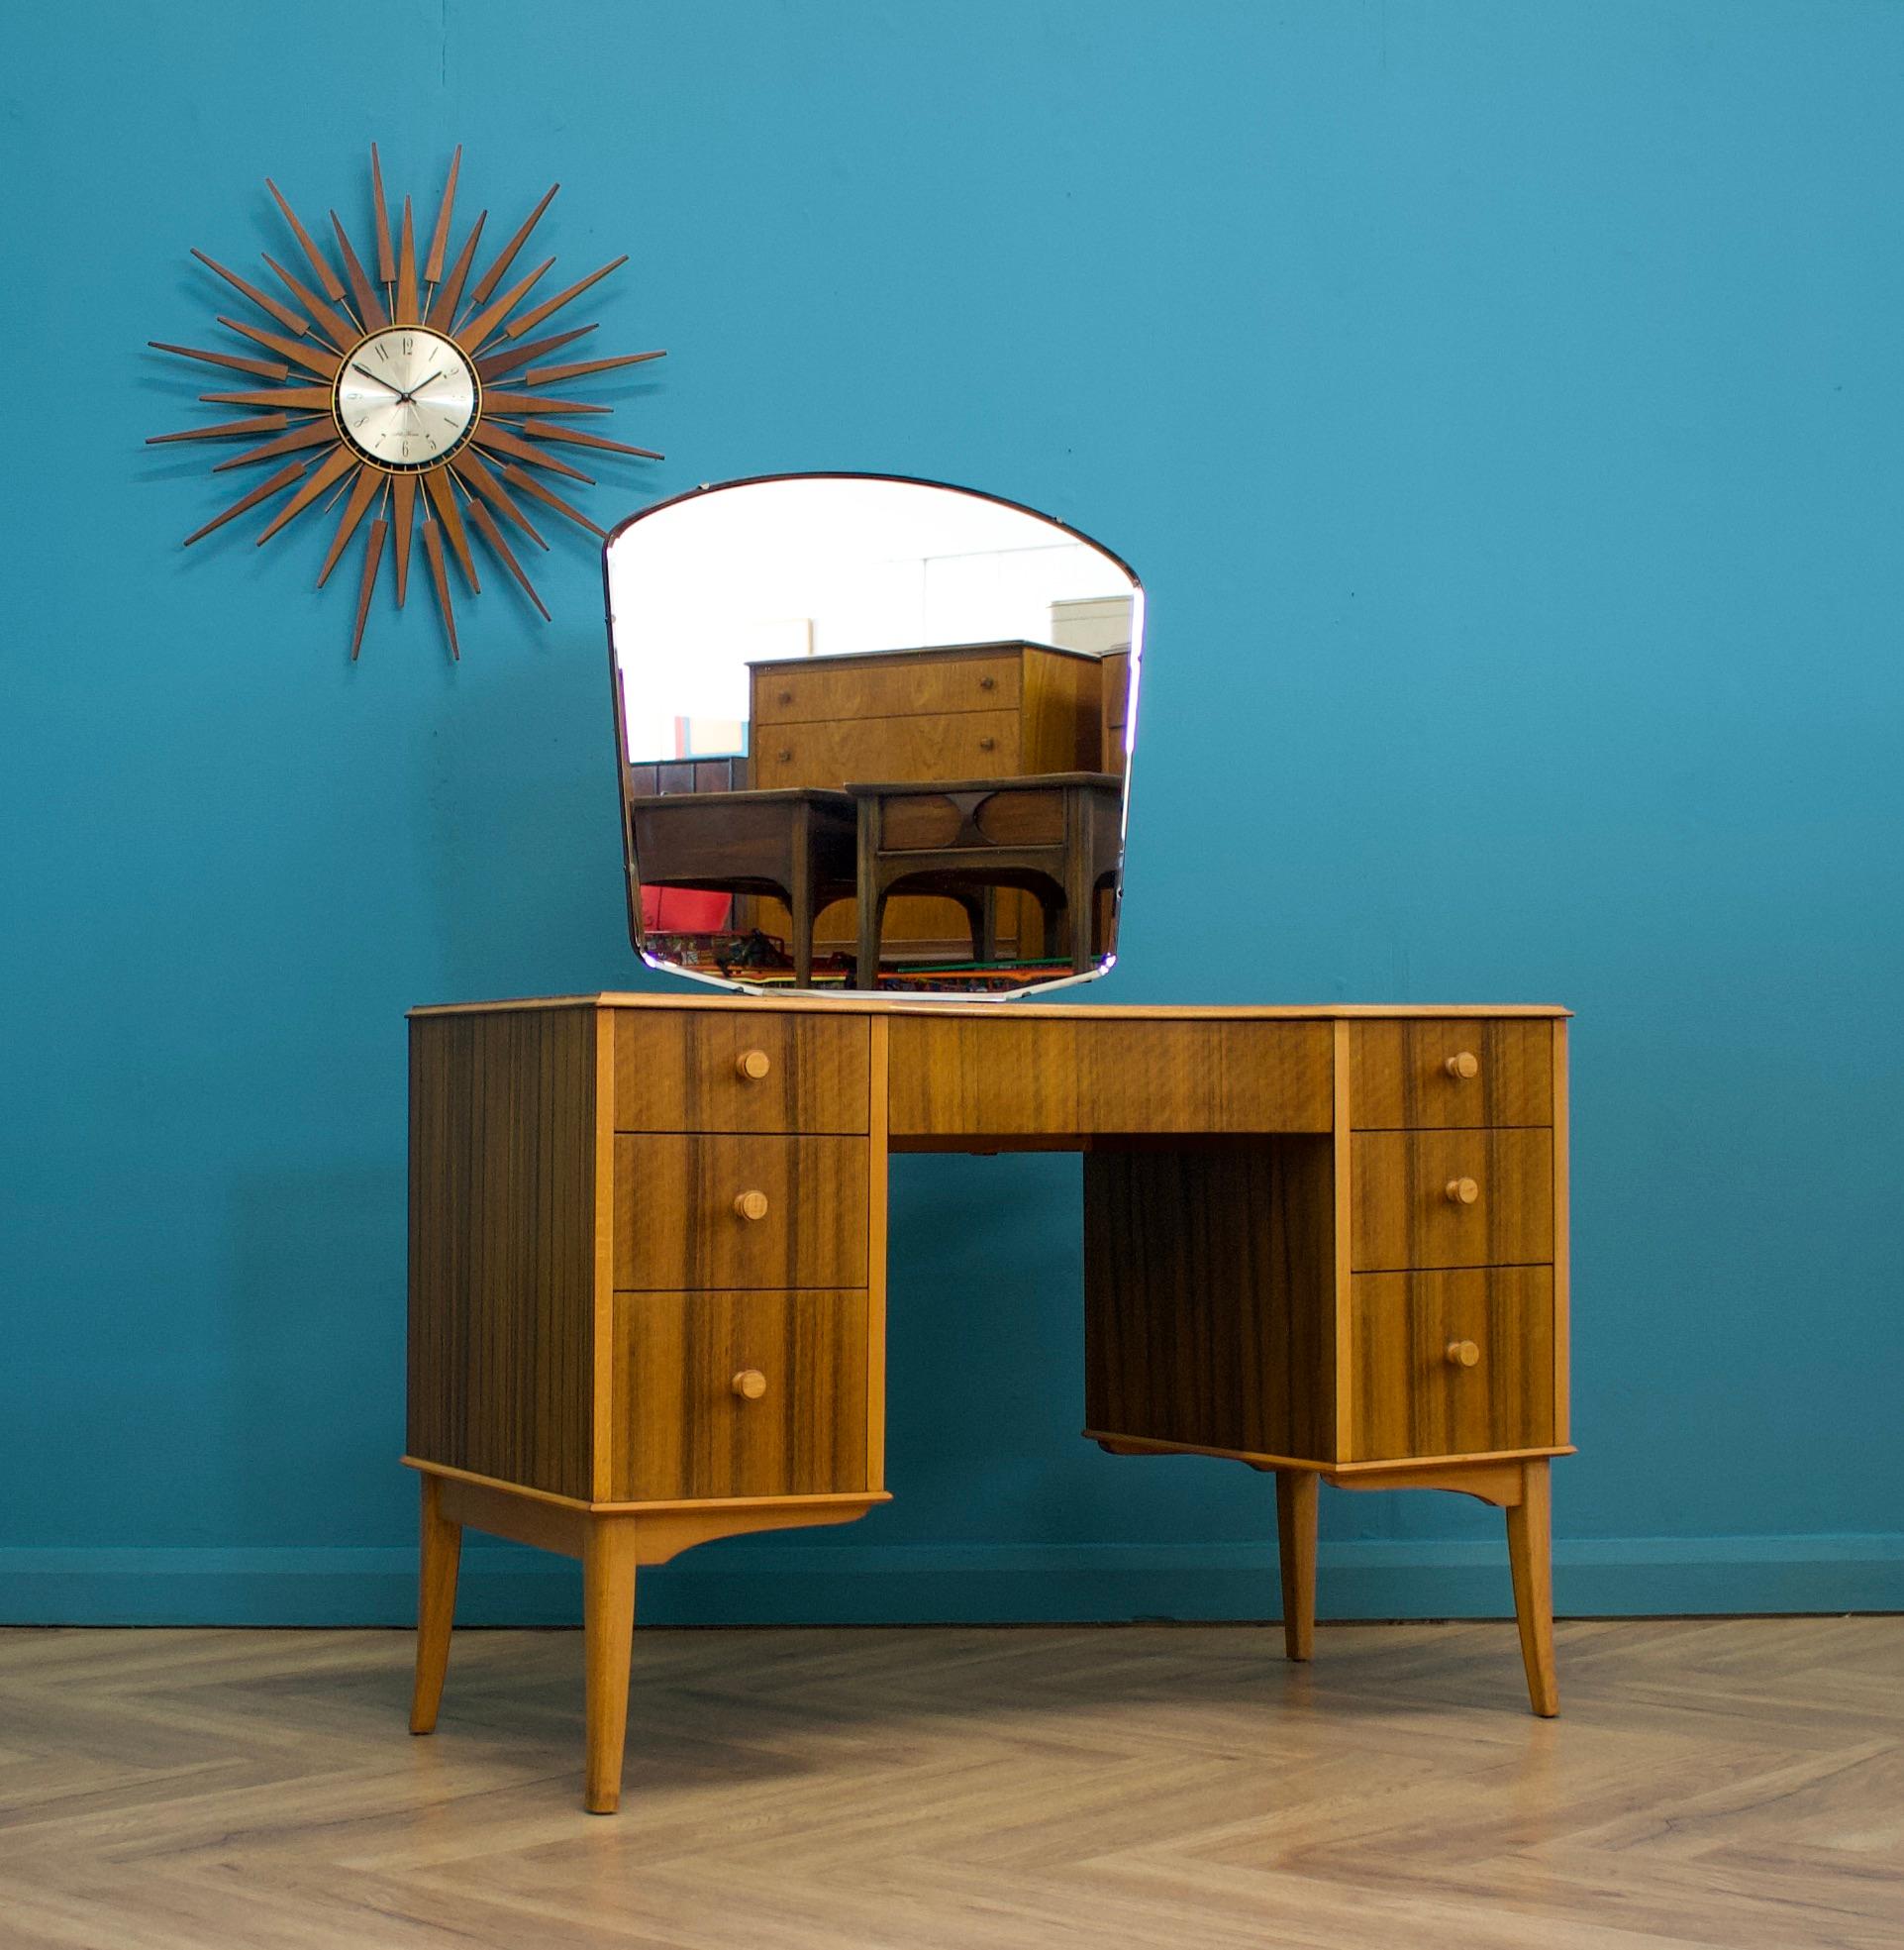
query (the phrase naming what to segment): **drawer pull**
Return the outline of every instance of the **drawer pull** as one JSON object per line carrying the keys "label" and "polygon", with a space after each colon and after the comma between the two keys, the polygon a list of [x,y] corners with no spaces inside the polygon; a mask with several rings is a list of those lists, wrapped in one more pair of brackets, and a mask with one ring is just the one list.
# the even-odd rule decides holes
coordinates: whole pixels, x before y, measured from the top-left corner
{"label": "drawer pull", "polygon": [[1445,1186],[1445,1197],[1452,1203],[1470,1205],[1477,1200],[1479,1187],[1475,1180],[1463,1177],[1449,1180]]}
{"label": "drawer pull", "polygon": [[794,700],[794,694],[789,690],[782,689],[777,695],[777,702],[782,705],[790,705]]}
{"label": "drawer pull", "polygon": [[767,1384],[765,1376],[758,1370],[749,1369],[738,1373],[732,1378],[731,1387],[734,1394],[746,1400],[758,1400],[766,1392]]}
{"label": "drawer pull", "polygon": [[1446,1349],[1446,1360],[1452,1366],[1462,1368],[1473,1368],[1478,1364],[1480,1352],[1476,1344],[1470,1340],[1449,1342]]}
{"label": "drawer pull", "polygon": [[1447,1058],[1443,1066],[1447,1075],[1456,1080],[1469,1080],[1477,1076],[1479,1067],[1478,1059],[1472,1052],[1462,1051]]}
{"label": "drawer pull", "polygon": [[995,749],[996,741],[992,736],[981,737],[978,743],[978,749],[983,752],[989,752]]}
{"label": "drawer pull", "polygon": [[776,761],[783,764],[791,762],[793,755],[790,749],[782,748],[776,752]]}
{"label": "drawer pull", "polygon": [[767,1053],[759,1049],[750,1049],[740,1053],[735,1060],[735,1070],[743,1081],[757,1081],[763,1079],[771,1071],[771,1062]]}
{"label": "drawer pull", "polygon": [[979,688],[984,691],[993,691],[996,687],[996,678],[991,675],[984,675],[979,678]]}
{"label": "drawer pull", "polygon": [[734,1200],[734,1208],[739,1217],[748,1221],[758,1221],[765,1217],[769,1208],[769,1202],[765,1193],[757,1189],[749,1189],[738,1194]]}

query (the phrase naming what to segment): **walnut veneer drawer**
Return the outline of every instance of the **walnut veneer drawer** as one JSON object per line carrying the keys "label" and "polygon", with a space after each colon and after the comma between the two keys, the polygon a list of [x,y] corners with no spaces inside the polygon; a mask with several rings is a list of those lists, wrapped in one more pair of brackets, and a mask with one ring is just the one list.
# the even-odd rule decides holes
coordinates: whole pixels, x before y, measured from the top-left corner
{"label": "walnut veneer drawer", "polygon": [[1016,775],[1020,763],[1020,723],[1016,711],[976,711],[950,715],[913,715],[785,725],[758,734],[751,762],[752,784],[764,788],[803,786],[835,789],[854,781],[958,779]]}
{"label": "walnut veneer drawer", "polygon": [[757,671],[753,694],[754,725],[991,710],[1016,710],[1020,700],[1020,656],[1012,652],[940,659],[915,651],[892,660],[817,659],[792,669],[784,667]]}
{"label": "walnut veneer drawer", "polygon": [[617,1293],[613,1331],[611,1500],[760,1496],[857,1490],[867,1487],[867,1302],[863,1291]]}
{"label": "walnut veneer drawer", "polygon": [[830,1287],[862,1285],[867,1278],[868,1148],[865,1139],[839,1136],[676,1135],[617,1135],[614,1154],[614,1285],[618,1288]]}
{"label": "walnut veneer drawer", "polygon": [[1551,1019],[1440,1019],[1362,1020],[1351,1025],[1351,1118],[1355,1129],[1391,1129],[1552,1125],[1554,1025]]}
{"label": "walnut veneer drawer", "polygon": [[1353,1280],[1353,1392],[1349,1460],[1367,1461],[1552,1447],[1554,1440],[1554,1339],[1553,1272],[1545,1266],[1359,1275]]}
{"label": "walnut veneer drawer", "polygon": [[620,1009],[615,1022],[615,1128],[620,1131],[864,1133],[869,1129],[869,1029],[865,1018],[830,1019],[812,1012],[781,1012],[756,1003],[744,1010]]}
{"label": "walnut veneer drawer", "polygon": [[1353,1136],[1353,1269],[1362,1271],[1548,1263],[1553,1259],[1553,1136],[1539,1128],[1475,1131],[1363,1131]]}
{"label": "walnut veneer drawer", "polygon": [[1326,1021],[1091,1021],[1089,1010],[1067,1019],[1013,1020],[994,1008],[981,1019],[896,1015],[890,1027],[890,1135],[895,1148],[930,1149],[942,1137],[954,1150],[971,1137],[1115,1134],[1317,1133],[1332,1128],[1333,1030]]}

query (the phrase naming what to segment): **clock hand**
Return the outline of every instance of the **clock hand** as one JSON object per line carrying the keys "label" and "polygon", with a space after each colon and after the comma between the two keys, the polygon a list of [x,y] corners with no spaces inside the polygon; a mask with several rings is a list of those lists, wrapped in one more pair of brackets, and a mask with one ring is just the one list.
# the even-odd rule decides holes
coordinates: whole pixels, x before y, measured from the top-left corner
{"label": "clock hand", "polygon": [[356,361],[351,361],[351,368],[378,385],[397,394],[399,398],[406,397],[392,383],[371,372]]}

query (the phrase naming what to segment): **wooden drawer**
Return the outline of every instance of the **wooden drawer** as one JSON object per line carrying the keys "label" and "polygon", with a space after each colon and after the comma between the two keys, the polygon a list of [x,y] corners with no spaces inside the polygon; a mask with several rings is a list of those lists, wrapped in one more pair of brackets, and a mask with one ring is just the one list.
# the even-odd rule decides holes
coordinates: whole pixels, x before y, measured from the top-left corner
{"label": "wooden drawer", "polygon": [[1183,1133],[1191,1134],[1327,1132],[1332,1126],[1333,1031],[1326,1021],[1092,1021],[1090,1009],[1066,1019],[1014,1020],[994,1009],[981,1019],[896,1015],[891,1026],[890,1133],[895,1148],[962,1148],[970,1137],[999,1136]]}
{"label": "wooden drawer", "polygon": [[[1449,1019],[1361,1020],[1351,1025],[1351,1118],[1356,1129],[1467,1128],[1552,1125],[1554,1023],[1549,1019]],[[1473,1077],[1462,1076],[1462,1056],[1473,1058]]]}
{"label": "wooden drawer", "polygon": [[857,1286],[866,1283],[869,1151],[865,1139],[840,1136],[663,1135],[618,1135],[614,1160],[614,1286],[631,1289]]}
{"label": "wooden drawer", "polygon": [[1016,710],[1020,700],[1020,657],[1013,652],[943,660],[911,651],[892,660],[815,659],[800,666],[756,672],[753,693],[753,721],[756,726],[920,714],[935,715],[972,711]]}
{"label": "wooden drawer", "polygon": [[[864,1133],[869,1129],[869,1030],[866,1018],[831,1018],[812,1012],[778,1012],[759,1002],[743,1009],[621,1009],[615,1020],[615,1129],[623,1131]],[[764,1076],[748,1075],[741,1060],[751,1056],[767,1062]]]}
{"label": "wooden drawer", "polygon": [[949,716],[913,715],[788,725],[757,732],[752,759],[752,783],[767,788],[802,786],[837,789],[850,782],[944,780],[1017,775],[1019,768],[1019,718],[1014,711],[975,711]]}
{"label": "wooden drawer", "polygon": [[[1353,1267],[1356,1271],[1548,1263],[1553,1259],[1553,1137],[1548,1130],[1509,1129],[1480,1131],[1361,1132],[1353,1137]],[[1463,1202],[1450,1187],[1470,1185],[1472,1202]]]}
{"label": "wooden drawer", "polygon": [[[1471,1455],[1554,1446],[1554,1336],[1553,1272],[1545,1266],[1434,1272],[1358,1275],[1353,1280],[1353,1395],[1348,1460],[1368,1461],[1420,1456]],[[1450,1356],[1469,1342],[1476,1357],[1471,1367]]]}
{"label": "wooden drawer", "polygon": [[[610,1500],[762,1496],[855,1490],[867,1488],[867,1303],[864,1291],[617,1293],[614,1304]],[[757,1375],[765,1386],[755,1399],[736,1389],[737,1377]]]}

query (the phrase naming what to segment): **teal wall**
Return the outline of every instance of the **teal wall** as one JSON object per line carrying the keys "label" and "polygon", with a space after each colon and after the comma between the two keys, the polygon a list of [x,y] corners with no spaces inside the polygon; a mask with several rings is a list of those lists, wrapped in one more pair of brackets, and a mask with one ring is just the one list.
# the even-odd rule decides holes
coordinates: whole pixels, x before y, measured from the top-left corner
{"label": "teal wall", "polygon": [[[1871,0],[1293,0],[1293,4],[565,3],[538,20],[499,0],[331,0],[324,7],[76,6],[16,15],[0,84],[10,362],[0,678],[0,1617],[397,1620],[408,1607],[414,1485],[394,1464],[402,1439],[404,1020],[413,1002],[638,984],[624,930],[596,557],[566,537],[543,560],[552,627],[498,590],[468,610],[461,666],[446,664],[428,601],[375,619],[361,665],[345,662],[350,592],[313,593],[320,524],[254,550],[255,521],[179,551],[226,495],[198,454],[139,444],[192,418],[201,385],[144,341],[205,343],[222,294],[187,247],[242,264],[286,249],[262,176],[307,212],[364,209],[366,144],[424,200],[460,140],[466,199],[510,223],[556,177],[549,243],[571,275],[630,251],[600,309],[606,349],[672,349],[614,392],[620,431],[670,459],[609,465],[593,507],[610,518],[704,479],[795,467],[890,468],[978,485],[1055,512],[1129,556],[1150,587],[1153,633],[1123,964],[1096,1001],[1557,1000],[1575,1009],[1576,1458],[1557,1471],[1560,1605],[1580,1611],[1904,1604],[1904,1201],[1899,1192],[1904,463],[1904,8]],[[1075,1160],[897,1161],[889,1506],[857,1526],[695,1553],[646,1584],[648,1618],[1256,1615],[1273,1611],[1268,1482],[1213,1462],[1114,1462],[1081,1442]],[[1505,1608],[1497,1518],[1420,1495],[1325,1499],[1324,1609],[1365,1615]],[[471,1550],[468,1616],[547,1618],[573,1609],[569,1570],[502,1547]]]}

